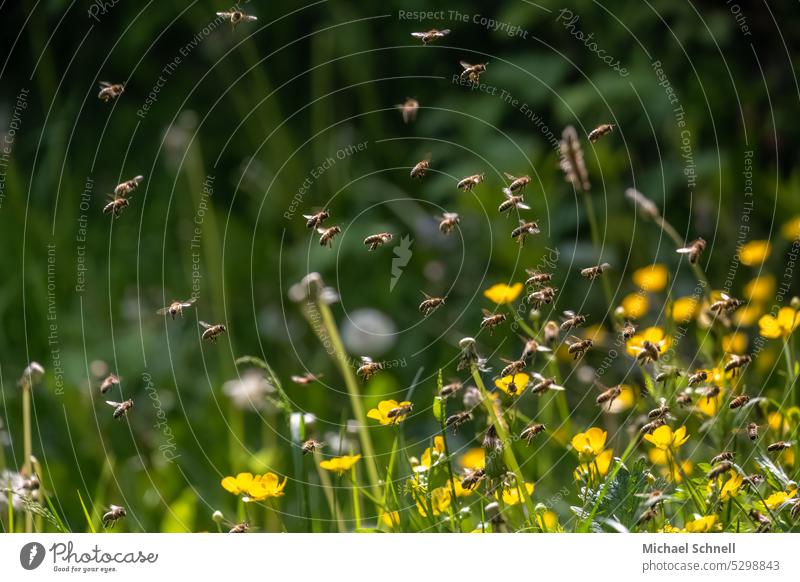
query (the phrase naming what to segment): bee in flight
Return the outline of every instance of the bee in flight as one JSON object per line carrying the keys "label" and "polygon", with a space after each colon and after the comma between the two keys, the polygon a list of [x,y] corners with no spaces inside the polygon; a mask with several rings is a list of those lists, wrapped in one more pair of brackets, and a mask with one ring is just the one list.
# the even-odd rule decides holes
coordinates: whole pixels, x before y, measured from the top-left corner
{"label": "bee in flight", "polygon": [[737,376],[743,367],[750,363],[752,361],[752,357],[746,354],[744,355],[739,355],[731,354],[729,361],[725,364],[724,369],[725,372],[732,372],[733,376]]}
{"label": "bee in flight", "polygon": [[128,413],[133,406],[133,399],[129,399],[122,402],[106,401],[106,404],[115,408],[113,415],[113,419],[120,419],[128,414]]}
{"label": "bee in flight", "polygon": [[649,434],[661,426],[663,426],[667,423],[665,418],[658,418],[648,423],[643,425],[639,431],[643,434]]}
{"label": "bee in flight", "polygon": [[382,232],[366,237],[364,241],[365,246],[367,246],[369,251],[374,251],[380,246],[385,244],[391,241],[394,236],[390,233],[386,232]]}
{"label": "bee in flight", "polygon": [[103,526],[106,528],[114,526],[118,520],[126,516],[127,514],[125,508],[121,506],[111,504],[108,511],[102,517]]}
{"label": "bee in flight", "polygon": [[757,440],[758,436],[759,427],[756,423],[750,422],[746,427],[746,431],[750,440],[753,441]]}
{"label": "bee in flight", "polygon": [[526,271],[529,276],[525,283],[526,287],[529,286],[534,286],[538,287],[543,284],[551,282],[553,276],[549,273],[541,272],[537,270],[533,269],[526,269]]}
{"label": "bee in flight", "polygon": [[105,206],[103,210],[104,215],[110,213],[116,220],[122,213],[123,209],[129,207],[129,199],[122,197],[118,197],[116,198],[109,198],[108,202]]}
{"label": "bee in flight", "polygon": [[365,381],[380,371],[383,367],[380,362],[374,362],[369,356],[361,356],[361,365],[357,369],[357,375],[361,376]]}
{"label": "bee in flight", "polygon": [[195,300],[195,298],[191,298],[185,301],[173,301],[167,306],[157,310],[156,313],[159,315],[170,315],[173,321],[177,315],[183,316],[183,309],[191,307]]}
{"label": "bee in flight", "polygon": [[102,81],[98,84],[100,85],[100,90],[98,94],[99,99],[107,102],[120,96],[124,93],[125,88],[124,84],[114,84]]}
{"label": "bee in flight", "polygon": [[599,138],[611,133],[614,129],[614,124],[602,124],[597,127],[588,134],[588,138],[591,143],[595,143]]}
{"label": "bee in flight", "polygon": [[504,192],[506,199],[498,206],[498,211],[502,213],[513,208],[524,210],[530,210],[530,207],[524,203],[523,196],[521,195],[515,195],[509,192]]}
{"label": "bee in flight", "polygon": [[101,393],[105,394],[107,392],[115,386],[119,385],[121,380],[117,375],[113,374],[108,374],[101,383],[99,388]]}
{"label": "bee in flight", "polygon": [[387,418],[392,419],[392,424],[402,421],[413,409],[413,403],[406,401],[398,404],[398,406],[390,409],[387,413]]}
{"label": "bee in flight", "polygon": [[457,227],[460,222],[460,216],[456,213],[445,212],[442,217],[438,217],[439,223],[439,229],[443,234],[448,235]]}
{"label": "bee in flight", "polygon": [[427,293],[422,292],[424,299],[419,306],[419,311],[424,315],[422,316],[427,317],[435,311],[441,306],[445,304],[446,297],[433,297],[426,294]]}
{"label": "bee in flight", "polygon": [[620,384],[612,387],[606,387],[599,384],[599,381],[597,386],[604,390],[597,396],[596,401],[597,405],[601,407],[605,404],[609,411],[613,403],[622,393],[622,388]]}
{"label": "bee in flight", "polygon": [[228,533],[236,534],[241,533],[247,533],[250,528],[248,521],[244,521],[239,523],[232,526]]}
{"label": "bee in flight", "polygon": [[131,179],[121,183],[116,186],[113,192],[114,198],[121,197],[126,197],[137,188],[144,178],[141,174]]}
{"label": "bee in flight", "polygon": [[464,61],[460,61],[460,65],[462,66],[463,70],[460,76],[460,79],[468,78],[471,83],[475,84],[479,84],[480,75],[486,71],[486,64],[471,64]]}
{"label": "bee in flight", "polygon": [[746,404],[751,400],[750,396],[746,395],[741,395],[731,400],[729,405],[730,409],[736,409],[740,408]]}
{"label": "bee in flight", "polygon": [[514,361],[503,358],[499,358],[507,365],[500,371],[500,377],[512,376],[518,373],[523,371],[527,366],[528,362],[526,359],[512,360]]}
{"label": "bee in flight", "polygon": [[216,15],[222,19],[230,21],[233,29],[235,29],[237,25],[243,22],[252,22],[258,20],[256,16],[249,15],[237,10],[229,12],[217,12]]}
{"label": "bee in flight", "polygon": [[530,182],[530,177],[526,175],[520,177],[516,177],[508,173],[504,172],[505,177],[511,182],[507,187],[503,188],[503,193],[509,196],[512,194],[522,191]]}
{"label": "bee in flight", "polygon": [[709,308],[712,312],[718,315],[724,313],[730,313],[734,311],[742,305],[742,301],[738,299],[731,297],[724,293],[720,293],[721,299],[714,302]]}
{"label": "bee in flight", "polygon": [[341,233],[341,228],[338,226],[333,226],[328,228],[317,228],[317,233],[320,234],[319,244],[323,247],[327,245],[328,247],[332,248],[334,237]]}
{"label": "bee in flight", "polygon": [[301,450],[302,454],[307,455],[319,450],[320,450],[324,447],[324,443],[317,441],[313,439],[307,439],[302,445]]}
{"label": "bee in flight", "polygon": [[582,340],[573,336],[572,337],[572,343],[568,343],[568,353],[572,355],[574,360],[576,360],[582,356],[592,347],[593,343],[592,339],[584,339]]}
{"label": "bee in flight", "polygon": [[698,389],[706,398],[706,404],[710,403],[711,399],[719,396],[720,392],[720,386],[712,385],[707,387]]}
{"label": "bee in flight", "polygon": [[321,210],[313,214],[306,215],[302,215],[305,220],[306,218],[306,227],[310,229],[317,229],[330,216],[329,212],[325,210]]}
{"label": "bee in flight", "polygon": [[537,372],[532,375],[535,381],[531,389],[532,393],[537,394],[541,394],[550,390],[565,391],[564,387],[557,384],[555,378],[546,378]]}
{"label": "bee in flight", "polygon": [[545,424],[531,424],[524,429],[520,435],[520,438],[525,440],[529,447],[534,438],[539,434],[545,430]]}
{"label": "bee in flight", "polygon": [[794,444],[790,441],[777,441],[779,442],[772,443],[767,446],[767,451],[772,452],[778,452],[789,448]]}
{"label": "bee in flight", "polygon": [[526,236],[534,235],[541,233],[537,222],[533,221],[527,222],[523,220],[520,220],[520,225],[513,230],[511,234],[511,238],[516,239],[522,247],[523,244]]}
{"label": "bee in flight", "polygon": [[683,392],[682,392],[676,397],[676,401],[680,407],[686,407],[690,406],[692,402],[692,398],[691,394],[688,390]]}
{"label": "bee in flight", "polygon": [[409,176],[413,179],[420,179],[425,177],[426,173],[430,166],[430,159],[425,159],[418,162],[412,169]]}
{"label": "bee in flight", "polygon": [[664,344],[664,340],[655,343],[648,340],[644,340],[641,346],[631,346],[630,349],[636,353],[636,360],[640,362],[643,365],[651,361],[655,362],[659,360],[661,353],[661,348]]}
{"label": "bee in flight", "polygon": [[772,523],[769,518],[754,508],[749,511],[748,515],[757,525],[757,532],[765,532],[771,530]]}
{"label": "bee in flight", "polygon": [[[544,304],[550,304],[554,300],[556,288],[548,286],[531,293],[525,299],[527,303],[534,305],[537,309]],[[556,330],[558,327],[556,324]]]}
{"label": "bee in flight", "polygon": [[714,465],[712,469],[708,472],[707,477],[709,480],[714,479],[725,473],[733,468],[734,466],[732,462],[728,460],[724,460]]}
{"label": "bee in flight", "polygon": [[440,397],[444,399],[454,395],[458,392],[463,388],[463,383],[457,380],[451,380],[449,383],[443,386],[439,394]]}
{"label": "bee in flight", "polygon": [[493,313],[486,309],[482,309],[483,317],[480,327],[481,329],[488,328],[491,335],[494,328],[506,321],[506,315],[501,313]]}
{"label": "bee in flight", "polygon": [[404,123],[408,124],[415,121],[420,104],[416,99],[408,97],[403,103],[396,106],[401,112]]}
{"label": "bee in flight", "polygon": [[201,335],[201,339],[210,341],[213,343],[215,343],[218,337],[223,333],[227,331],[226,325],[222,324],[211,325],[203,321],[199,321],[199,324],[204,330]]}
{"label": "bee in flight", "polygon": [[426,32],[412,32],[411,36],[421,39],[424,45],[427,45],[445,36],[450,33],[449,29],[440,30],[436,29],[432,29]]}
{"label": "bee in flight", "polygon": [[710,463],[712,466],[717,464],[723,461],[732,461],[734,457],[734,453],[729,451],[724,451],[711,459]]}
{"label": "bee in flight", "polygon": [[576,314],[573,312],[568,310],[563,312],[566,317],[563,321],[560,326],[560,331],[568,331],[574,327],[578,327],[584,324],[586,320],[586,316],[580,314]]}
{"label": "bee in flight", "polygon": [[704,251],[706,246],[706,241],[702,238],[697,238],[686,246],[675,251],[680,254],[686,254],[691,264],[696,264],[699,258]]}
{"label": "bee in flight", "polygon": [[652,420],[656,419],[665,418],[669,413],[670,409],[666,402],[665,398],[660,398],[660,405],[656,408],[652,409],[648,414],[648,418]]}
{"label": "bee in flight", "polygon": [[655,378],[656,382],[665,382],[671,378],[677,378],[682,376],[683,372],[678,367],[674,366],[665,366],[656,374]]}
{"label": "bee in flight", "polygon": [[529,339],[521,337],[521,339],[525,342],[523,350],[520,356],[520,360],[528,361],[538,352],[551,352],[551,349],[545,346],[541,345],[534,339]]}
{"label": "bee in flight", "polygon": [[462,411],[454,414],[446,418],[445,422],[445,426],[452,428],[454,436],[456,434],[459,427],[467,422],[471,419],[471,413],[468,411]]}
{"label": "bee in flight", "polygon": [[635,335],[636,329],[635,325],[629,321],[625,321],[625,322],[621,330],[621,335],[624,340],[629,340]]}
{"label": "bee in flight", "polygon": [[687,381],[689,386],[696,386],[707,380],[708,376],[707,372],[703,370],[700,370],[688,376]]}
{"label": "bee in flight", "polygon": [[461,484],[462,488],[468,490],[472,490],[476,487],[485,476],[485,470],[481,469],[471,470],[467,469],[465,477],[462,479]]}
{"label": "bee in flight", "polygon": [[302,375],[292,375],[290,378],[293,383],[300,385],[308,385],[312,383],[320,380],[323,376],[323,374],[315,374],[308,372]]}
{"label": "bee in flight", "polygon": [[468,176],[460,180],[457,184],[457,188],[463,191],[467,192],[471,192],[474,187],[479,184],[484,180],[484,174],[473,174],[475,175]]}
{"label": "bee in flight", "polygon": [[598,265],[582,269],[580,272],[581,276],[590,280],[594,280],[601,275],[612,266],[608,263],[603,263]]}

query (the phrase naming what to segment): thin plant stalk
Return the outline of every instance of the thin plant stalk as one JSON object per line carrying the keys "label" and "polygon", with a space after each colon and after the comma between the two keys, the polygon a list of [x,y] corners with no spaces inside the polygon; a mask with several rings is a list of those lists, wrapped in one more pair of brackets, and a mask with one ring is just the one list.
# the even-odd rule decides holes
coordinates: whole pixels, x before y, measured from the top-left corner
{"label": "thin plant stalk", "polygon": [[[23,392],[22,396],[23,404],[23,452],[24,456],[23,471],[25,478],[30,478],[32,469],[31,465],[32,451],[31,412],[31,394],[32,386],[31,379],[28,378],[23,381],[22,388]],[[29,511],[25,511],[25,533],[33,533],[33,514]]]}

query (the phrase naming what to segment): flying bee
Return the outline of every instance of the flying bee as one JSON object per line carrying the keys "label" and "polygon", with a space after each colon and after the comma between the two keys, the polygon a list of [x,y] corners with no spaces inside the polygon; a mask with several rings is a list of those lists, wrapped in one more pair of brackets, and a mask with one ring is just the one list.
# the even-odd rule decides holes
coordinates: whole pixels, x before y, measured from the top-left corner
{"label": "flying bee", "polygon": [[709,309],[717,315],[730,313],[734,311],[742,305],[742,301],[738,299],[731,297],[724,293],[720,293],[721,299],[712,303]]}
{"label": "flying bee", "polygon": [[157,315],[170,315],[173,320],[174,320],[177,314],[183,317],[183,309],[190,307],[195,302],[196,298],[193,297],[185,301],[173,301],[167,306],[156,311]]}
{"label": "flying bee", "polygon": [[420,179],[424,177],[426,173],[429,168],[430,162],[427,158],[418,162],[412,169],[409,176],[413,179]]}
{"label": "flying bee", "polygon": [[100,89],[98,96],[99,99],[107,102],[120,96],[124,93],[125,88],[124,84],[114,84],[103,81],[99,83]]}
{"label": "flying bee", "polygon": [[608,263],[603,263],[598,265],[582,269],[580,272],[581,276],[590,280],[594,280],[601,275],[612,266]]}
{"label": "flying bee", "polygon": [[457,380],[451,380],[449,383],[443,386],[439,394],[441,398],[445,399],[456,394],[458,392],[463,388],[463,383]]}
{"label": "flying bee", "polygon": [[411,36],[421,39],[424,45],[427,45],[445,36],[450,33],[449,29],[440,30],[436,29],[432,29],[425,32],[412,32]]}
{"label": "flying bee", "polygon": [[772,443],[767,446],[767,451],[772,452],[778,452],[789,448],[794,444],[790,441],[777,441],[779,442]]}
{"label": "flying bee", "polygon": [[320,450],[324,447],[324,443],[317,441],[313,439],[308,439],[302,444],[301,449],[301,453],[304,455],[312,454],[316,451]]}
{"label": "flying bee", "polygon": [[128,412],[132,409],[133,405],[133,399],[129,399],[122,402],[106,401],[106,404],[115,408],[113,415],[113,419],[120,419],[128,414]]}
{"label": "flying bee", "polygon": [[670,497],[661,490],[656,489],[648,493],[636,494],[636,497],[640,497],[645,499],[644,506],[648,508],[655,507],[661,503]]}
{"label": "flying bee", "polygon": [[700,370],[688,376],[687,381],[689,386],[696,386],[701,383],[707,380],[708,376],[707,372],[703,370]]}
{"label": "flying bee", "polygon": [[628,340],[632,338],[636,331],[636,328],[634,324],[626,320],[621,330],[621,335],[624,340]]}
{"label": "flying bee", "polygon": [[706,248],[706,241],[702,238],[697,238],[685,247],[677,249],[676,252],[680,254],[687,254],[690,264],[696,264],[700,256]]}
{"label": "flying bee", "polygon": [[498,206],[498,211],[502,213],[513,208],[524,210],[528,210],[531,208],[523,202],[523,195],[516,195],[509,193],[505,193],[506,199]]}
{"label": "flying bee", "polygon": [[533,269],[525,269],[529,277],[526,281],[525,286],[535,286],[537,287],[545,283],[549,283],[552,279],[552,275],[549,273],[541,272],[537,270]]}
{"label": "flying bee", "polygon": [[692,402],[692,397],[690,392],[686,391],[681,393],[676,397],[676,401],[680,407],[685,407],[690,406]]}
{"label": "flying bee", "polygon": [[340,226],[333,226],[328,228],[317,228],[317,233],[320,234],[319,244],[324,247],[326,245],[332,248],[334,237],[342,232]]}
{"label": "flying bee", "polygon": [[576,337],[572,336],[573,343],[568,343],[568,353],[573,355],[573,359],[576,360],[581,357],[592,347],[593,343],[592,339],[584,339],[582,340]]}
{"label": "flying bee", "polygon": [[230,21],[233,29],[235,29],[237,25],[243,22],[248,22],[257,21],[257,17],[250,15],[244,13],[238,10],[230,12],[217,12],[216,15],[222,19]]}
{"label": "flying bee", "polygon": [[643,425],[639,431],[643,434],[649,434],[658,428],[666,424],[666,418],[658,418],[648,423]]}
{"label": "flying bee", "polygon": [[716,398],[720,394],[720,390],[719,386],[713,385],[704,388],[701,392],[706,399],[706,403],[708,404],[712,398]]}
{"label": "flying bee", "polygon": [[468,411],[461,411],[450,416],[446,418],[445,423],[445,427],[451,427],[453,431],[453,434],[456,434],[459,427],[467,422],[471,419],[471,413]]}
{"label": "flying bee", "polygon": [[772,524],[769,518],[764,515],[756,509],[751,509],[748,515],[754,522],[757,526],[757,532],[765,532],[770,530]]}
{"label": "flying bee", "polygon": [[37,475],[34,473],[28,478],[23,479],[19,489],[30,492],[40,489],[41,485],[40,481]]}
{"label": "flying bee", "polygon": [[564,315],[567,317],[563,321],[560,326],[560,331],[568,331],[574,327],[578,327],[584,324],[586,320],[585,316],[580,314],[576,314],[571,311],[564,311]]}
{"label": "flying bee", "polygon": [[513,360],[508,360],[504,358],[500,358],[503,362],[507,364],[500,372],[500,377],[512,376],[524,370],[528,363],[526,359]]}
{"label": "flying bee", "polygon": [[741,395],[733,399],[732,399],[729,405],[730,409],[736,409],[740,408],[749,402],[751,398],[747,395]]}
{"label": "flying bee", "polygon": [[534,373],[533,376],[535,382],[531,389],[532,393],[537,394],[541,394],[550,390],[565,391],[564,387],[557,384],[555,378],[546,378],[538,373]]}
{"label": "flying bee", "polygon": [[715,465],[709,472],[707,475],[708,480],[714,479],[725,473],[733,468],[733,462],[726,460],[724,460]]}
{"label": "flying bee", "polygon": [[457,188],[463,191],[467,192],[471,192],[474,187],[479,184],[484,180],[484,174],[473,174],[475,175],[468,176],[460,180],[457,184]]}
{"label": "flying bee", "polygon": [[391,233],[386,232],[382,232],[377,234],[371,235],[365,238],[364,243],[368,248],[369,251],[374,251],[380,246],[386,244],[392,240],[393,236]]}
{"label": "flying bee", "polygon": [[392,423],[395,424],[400,421],[412,411],[413,407],[413,403],[409,402],[400,403],[397,407],[391,408],[387,413],[387,418],[392,419]]}
{"label": "flying bee", "polygon": [[108,202],[103,209],[103,213],[107,214],[111,213],[114,218],[118,218],[122,213],[123,209],[129,207],[129,199],[120,197],[118,198],[109,198]]}
{"label": "flying bee", "polygon": [[310,229],[315,229],[319,228],[324,221],[331,216],[329,212],[325,210],[321,210],[313,214],[305,215],[307,214],[302,215],[305,220],[306,218],[306,227]]}
{"label": "flying bee", "polygon": [[415,121],[420,104],[416,99],[408,97],[403,103],[396,106],[401,112],[404,123],[408,124]]}
{"label": "flying bee", "polygon": [[485,476],[485,469],[478,469],[476,470],[467,472],[466,476],[462,479],[461,484],[462,488],[468,490],[473,490],[480,482]]}
{"label": "flying bee", "polygon": [[470,64],[464,61],[460,61],[460,65],[462,66],[463,70],[460,76],[460,79],[468,78],[471,83],[478,84],[480,77],[480,75],[486,71],[486,64]]}
{"label": "flying bee", "polygon": [[750,440],[753,441],[757,440],[759,427],[756,423],[750,422],[746,427],[746,431]]}
{"label": "flying bee", "polygon": [[652,420],[652,419],[663,418],[667,416],[670,410],[669,406],[666,403],[666,399],[660,398],[660,406],[656,408],[651,410],[648,414],[648,418]]}
{"label": "flying bee", "polygon": [[525,440],[529,447],[534,438],[545,430],[545,424],[537,423],[539,424],[532,424],[526,427],[520,434],[520,438]]}
{"label": "flying bee", "polygon": [[456,213],[451,213],[445,212],[442,217],[438,217],[439,221],[439,229],[443,234],[448,235],[457,227],[460,222],[460,216]]}
{"label": "flying bee", "polygon": [[102,517],[103,526],[107,528],[109,527],[113,527],[120,518],[126,517],[127,513],[124,507],[111,504],[109,507],[109,511],[105,513]]}
{"label": "flying bee", "polygon": [[199,324],[204,330],[201,335],[201,339],[210,341],[215,344],[217,337],[228,330],[224,324],[218,324],[212,325],[207,323],[203,321],[199,321]]}
{"label": "flying bee", "polygon": [[643,512],[637,520],[637,525],[643,525],[656,518],[658,514],[657,506],[653,506]]}
{"label": "flying bee", "polygon": [[533,235],[540,233],[540,230],[537,222],[533,221],[527,222],[523,220],[520,220],[520,225],[512,231],[510,238],[517,239],[521,246],[523,245],[526,236]]}
{"label": "flying bee", "polygon": [[101,393],[105,394],[107,392],[112,388],[120,384],[120,379],[117,375],[113,374],[109,374],[101,383],[99,388]]}
{"label": "flying bee", "polygon": [[[538,309],[542,304],[550,304],[554,299],[556,289],[548,286],[531,293],[526,297],[526,301]],[[557,331],[558,325],[553,322],[555,325]]]}
{"label": "flying bee", "polygon": [[505,177],[510,181],[509,185],[503,189],[503,193],[508,197],[517,192],[521,191],[528,185],[530,181],[530,177],[526,175],[525,176],[517,177],[511,175],[507,173],[504,173]]}
{"label": "flying bee", "polygon": [[632,346],[630,349],[636,353],[636,360],[643,364],[643,365],[651,361],[658,361],[660,357],[660,349],[663,344],[663,340],[656,343],[651,342],[648,340],[643,340],[641,347],[637,346]]}
{"label": "flying bee", "polygon": [[361,356],[361,365],[357,369],[357,375],[362,376],[365,381],[383,369],[382,363],[373,361],[369,356]]}
{"label": "flying bee", "polygon": [[655,378],[656,382],[665,382],[671,378],[675,377],[676,378],[682,376],[682,371],[678,367],[672,366],[665,366],[656,374]]}
{"label": "flying bee", "polygon": [[721,462],[726,461],[732,461],[734,457],[734,453],[729,451],[723,451],[711,459],[710,464],[712,465],[716,465]]}
{"label": "flying bee", "polygon": [[601,124],[590,132],[588,135],[588,138],[591,143],[594,143],[601,137],[611,133],[614,129],[614,124]]}
{"label": "flying bee", "polygon": [[427,317],[435,311],[440,307],[445,304],[446,297],[434,297],[430,296],[423,292],[424,299],[419,306],[419,311],[424,315],[422,316]]}
{"label": "flying bee", "polygon": [[292,375],[290,378],[293,383],[300,385],[308,385],[312,383],[320,380],[323,376],[323,374],[316,374],[308,372],[302,375]]}
{"label": "flying bee", "polygon": [[596,398],[597,405],[601,407],[605,404],[609,410],[614,402],[621,394],[622,390],[621,385],[617,385],[606,389]]}
{"label": "flying bee", "polygon": [[248,522],[244,521],[244,522],[239,523],[232,526],[228,533],[236,534],[241,533],[246,533],[251,528]]}
{"label": "flying bee", "polygon": [[724,369],[725,372],[732,372],[732,376],[736,376],[740,373],[741,369],[752,361],[752,357],[746,354],[744,355],[739,355],[731,354],[729,361],[725,364]]}
{"label": "flying bee", "polygon": [[753,488],[756,487],[765,480],[764,475],[760,474],[754,473],[743,478],[743,484],[749,488]]}
{"label": "flying bee", "polygon": [[126,197],[137,188],[144,178],[143,176],[139,175],[131,179],[121,183],[116,186],[113,192],[114,197]]}
{"label": "flying bee", "polygon": [[525,343],[523,350],[520,356],[520,360],[528,361],[538,352],[551,352],[550,348],[539,344],[536,340],[530,339],[522,338]]}
{"label": "flying bee", "polygon": [[493,313],[486,309],[482,309],[483,317],[480,326],[481,329],[486,328],[489,330],[490,336],[494,328],[506,321],[506,315],[501,313]]}

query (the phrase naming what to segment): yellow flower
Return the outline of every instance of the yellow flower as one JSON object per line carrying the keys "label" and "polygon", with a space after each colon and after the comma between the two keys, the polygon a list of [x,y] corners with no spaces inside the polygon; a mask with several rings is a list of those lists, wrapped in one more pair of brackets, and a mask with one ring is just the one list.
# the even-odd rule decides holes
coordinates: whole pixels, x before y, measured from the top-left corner
{"label": "yellow flower", "polygon": [[800,215],[797,215],[782,225],[781,229],[781,233],[783,237],[787,240],[792,241],[797,240],[800,236]]}
{"label": "yellow flower", "polygon": [[752,326],[756,323],[763,312],[763,308],[761,304],[757,303],[749,303],[740,307],[734,312],[732,317],[733,321],[737,326],[744,327]]}
{"label": "yellow flower", "polygon": [[767,338],[774,339],[783,337],[784,338],[788,337],[800,324],[800,314],[794,309],[790,307],[784,307],[779,310],[777,317],[773,317],[771,314],[766,314],[759,319],[760,335]]}
{"label": "yellow flower", "polygon": [[689,296],[679,298],[672,302],[671,313],[672,320],[678,323],[687,323],[694,319],[699,309],[699,301],[694,297]]}
{"label": "yellow flower", "polygon": [[[502,499],[503,503],[507,505],[516,505],[522,501],[519,488],[517,487],[510,487],[503,489],[502,494],[496,491],[495,496],[498,500]],[[534,483],[525,482],[524,485],[526,491],[529,497],[533,494],[535,488]]]}
{"label": "yellow flower", "polygon": [[320,462],[320,468],[341,474],[351,469],[362,456],[358,454],[356,455],[351,455],[327,459]]}
{"label": "yellow flower", "polygon": [[638,293],[631,293],[624,297],[621,303],[626,318],[633,319],[638,319],[644,316],[647,312],[649,308],[649,301],[646,295]]}
{"label": "yellow flower", "polygon": [[536,516],[537,523],[541,530],[553,532],[558,526],[558,517],[556,513],[552,511],[548,510],[541,513]]}
{"label": "yellow flower", "polygon": [[688,533],[705,533],[710,531],[714,528],[717,521],[717,515],[709,515],[686,523],[683,532]]}
{"label": "yellow flower", "polygon": [[789,492],[784,492],[782,491],[774,493],[764,500],[764,504],[768,509],[772,510],[777,508],[784,504],[787,500],[792,498],[796,495],[797,491],[796,489]]}
{"label": "yellow flower", "polygon": [[[445,486],[434,489],[431,493],[430,505],[434,516],[438,516],[442,513],[447,511],[451,503],[451,497],[450,488]],[[424,517],[428,517],[428,510],[427,501],[423,498],[418,498],[416,503],[419,513]]]}
{"label": "yellow flower", "polygon": [[222,487],[232,494],[237,495],[248,492],[248,490],[254,479],[254,476],[250,473],[240,473],[235,476],[237,477],[227,476],[221,480]]}
{"label": "yellow flower", "polygon": [[708,416],[714,416],[721,407],[724,393],[724,389],[720,386],[720,393],[716,396],[709,399],[709,398],[703,395],[700,395],[697,401],[696,408],[702,413]]}
{"label": "yellow flower", "polygon": [[395,511],[390,512],[386,512],[381,515],[381,521],[384,526],[391,529],[395,527],[400,524],[400,517],[399,512]]}
{"label": "yellow flower", "polygon": [[755,240],[747,243],[742,246],[739,252],[739,259],[741,263],[747,266],[759,266],[768,258],[771,252],[771,244],[766,240]]}
{"label": "yellow flower", "polygon": [[657,530],[657,533],[681,533],[680,529],[676,528],[669,523],[669,521],[665,521],[663,527]]}
{"label": "yellow flower", "polygon": [[620,385],[621,390],[620,394],[613,402],[610,407],[606,409],[608,413],[619,413],[629,409],[634,406],[636,399],[635,391],[630,385]]}
{"label": "yellow flower", "polygon": [[727,353],[742,354],[746,351],[748,343],[748,338],[746,334],[736,331],[736,332],[723,336],[722,341],[722,349]]}
{"label": "yellow flower", "polygon": [[720,492],[720,500],[725,501],[734,498],[737,494],[743,482],[743,475],[731,470],[731,476],[723,486]]}
{"label": "yellow flower", "polygon": [[516,373],[513,377],[509,375],[495,380],[495,386],[506,394],[513,397],[519,396],[528,385],[530,378],[526,373]]}
{"label": "yellow flower", "polygon": [[425,471],[430,469],[435,461],[442,455],[445,453],[445,447],[444,438],[441,436],[434,436],[434,448],[426,448],[424,452],[422,453],[419,465],[414,469],[417,471]]}
{"label": "yellow flower", "polygon": [[669,425],[662,425],[650,434],[645,434],[643,438],[661,450],[676,450],[682,446],[688,439],[690,435],[686,435],[686,430],[685,426],[680,426],[674,433]]}
{"label": "yellow flower", "polygon": [[747,283],[744,288],[744,299],[749,302],[755,301],[758,302],[764,302],[771,301],[775,292],[776,281],[772,275],[763,275],[754,278]]}
{"label": "yellow flower", "polygon": [[472,495],[474,493],[474,489],[468,489],[463,487],[461,483],[461,479],[455,478],[455,476],[452,480],[453,489],[455,493],[456,497],[464,497]]}
{"label": "yellow flower", "polygon": [[597,427],[592,427],[584,433],[578,433],[573,437],[571,442],[572,446],[582,458],[590,459],[600,454],[604,449],[607,437],[607,432]]}
{"label": "yellow flower", "polygon": [[658,448],[651,448],[648,454],[648,457],[651,463],[655,465],[667,465],[669,462],[668,454],[665,450]]}
{"label": "yellow flower", "polygon": [[524,287],[523,283],[515,283],[511,286],[503,283],[499,283],[492,286],[484,291],[484,296],[494,303],[499,305],[511,303],[517,299]]}
{"label": "yellow flower", "polygon": [[658,292],[662,290],[666,287],[668,276],[667,268],[662,264],[654,264],[647,267],[640,268],[634,272],[632,278],[634,283],[644,291],[653,292]]}
{"label": "yellow flower", "polygon": [[607,475],[613,460],[613,449],[606,449],[596,456],[592,462],[580,464],[574,471],[573,476],[576,481],[590,474],[593,479]]}
{"label": "yellow flower", "polygon": [[242,501],[260,501],[269,498],[281,497],[284,493],[283,491],[287,482],[288,477],[284,477],[283,483],[279,483],[279,477],[275,474],[270,472],[255,478],[248,489],[248,494]]}
{"label": "yellow flower", "polygon": [[646,340],[657,346],[660,354],[664,354],[668,350],[671,343],[671,338],[665,335],[663,330],[658,327],[650,327],[635,335],[626,343],[626,351],[630,356],[635,357],[641,353],[641,348]]}
{"label": "yellow flower", "polygon": [[460,460],[463,467],[469,469],[476,470],[485,468],[485,452],[483,448],[471,448],[463,454]]}
{"label": "yellow flower", "polygon": [[391,399],[379,402],[376,408],[369,410],[366,417],[379,421],[381,425],[392,425],[404,421],[407,415],[407,411],[403,413],[394,416],[390,416],[390,412],[394,409],[410,406],[412,402],[406,401],[398,402]]}

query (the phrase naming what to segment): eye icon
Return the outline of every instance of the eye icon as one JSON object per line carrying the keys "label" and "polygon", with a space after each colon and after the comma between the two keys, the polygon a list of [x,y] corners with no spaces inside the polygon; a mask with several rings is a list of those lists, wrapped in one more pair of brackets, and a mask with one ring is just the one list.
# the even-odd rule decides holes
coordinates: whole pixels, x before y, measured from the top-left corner
{"label": "eye icon", "polygon": [[43,545],[37,542],[29,542],[23,546],[20,552],[20,562],[23,568],[27,570],[33,570],[40,566],[45,557],[45,549]]}

